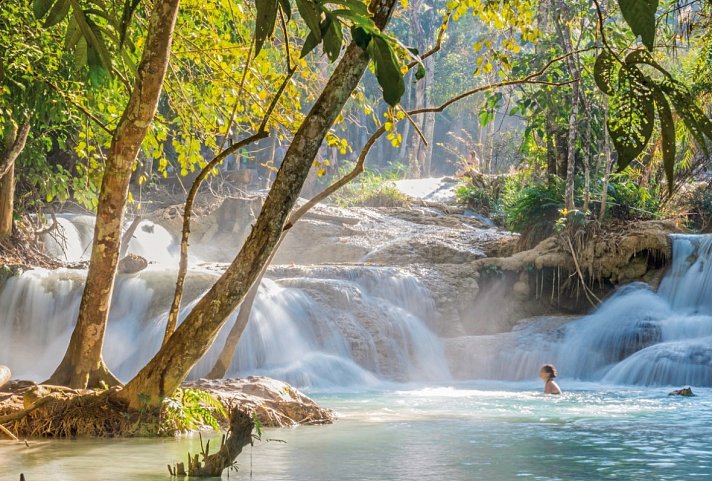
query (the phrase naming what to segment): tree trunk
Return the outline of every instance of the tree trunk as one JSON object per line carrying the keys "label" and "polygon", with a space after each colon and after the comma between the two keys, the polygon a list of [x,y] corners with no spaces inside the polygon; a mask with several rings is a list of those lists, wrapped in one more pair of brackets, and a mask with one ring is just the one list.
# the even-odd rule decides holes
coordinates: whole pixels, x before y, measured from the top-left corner
{"label": "tree trunk", "polygon": [[[209,348],[226,320],[240,304],[263,270],[280,238],[287,218],[296,201],[323,139],[361,78],[370,61],[367,54],[353,42],[348,47],[331,77],[295,135],[264,204],[261,212],[239,254],[215,284],[201,299],[168,341],[152,359],[116,396],[135,409],[139,409],[145,400],[150,406],[158,406],[164,396],[172,394],[188,374],[193,366]],[[370,4],[376,25],[383,29],[389,19],[396,0],[376,0]]]}
{"label": "tree trunk", "polygon": [[[605,162],[600,204],[599,222],[603,222],[605,218],[607,207],[607,202],[608,188],[610,176],[614,162],[611,153],[609,138],[609,134],[606,126],[606,131],[604,131],[603,140],[603,147]],[[608,108],[606,104],[604,111],[604,125],[607,126],[608,118]]]}
{"label": "tree trunk", "polygon": [[144,138],[155,114],[170,56],[173,32],[179,6],[179,0],[162,0],[156,4],[150,20],[146,42],[131,96],[113,136],[107,159],[99,197],[90,264],[77,322],[64,358],[48,382],[78,388],[98,385],[101,381],[115,383],[115,379],[104,365],[101,354],[119,257],[124,215],[132,169]]}
{"label": "tree trunk", "polygon": [[5,136],[4,142],[5,146],[0,156],[0,240],[11,236],[13,227],[14,202],[15,182],[15,161],[24,149],[30,128],[29,122],[25,122],[19,130],[16,123],[10,119],[9,122],[10,127]]}
{"label": "tree trunk", "polygon": [[[568,126],[566,169],[565,207],[569,212],[575,209],[575,201],[574,197],[575,185],[575,165],[576,143],[578,135],[578,113],[580,97],[579,99],[579,81],[577,80],[572,85],[572,103]],[[567,23],[558,16],[557,17],[555,23],[559,38],[566,53],[573,54],[573,46],[571,42],[571,33]],[[573,79],[580,79],[579,71],[573,58],[570,55],[567,59],[567,67],[570,75]],[[556,14],[561,15],[566,11],[566,6],[563,0],[560,4],[560,11]]]}

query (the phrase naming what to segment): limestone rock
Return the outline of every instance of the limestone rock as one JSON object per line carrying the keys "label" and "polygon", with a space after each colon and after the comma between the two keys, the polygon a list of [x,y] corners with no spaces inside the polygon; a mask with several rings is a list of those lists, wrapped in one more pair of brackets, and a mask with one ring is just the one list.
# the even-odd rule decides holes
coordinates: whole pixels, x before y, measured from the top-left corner
{"label": "limestone rock", "polygon": [[205,390],[223,403],[228,411],[237,406],[255,414],[264,427],[287,427],[302,424],[315,425],[332,423],[335,419],[335,413],[329,409],[320,407],[317,403],[291,386],[283,382],[266,377],[256,376],[251,376],[246,378],[213,380],[207,379],[200,379],[184,383],[183,387]]}
{"label": "limestone rock", "polygon": [[145,269],[148,265],[148,261],[143,257],[132,253],[128,253],[124,258],[119,261],[118,268],[118,272],[124,274],[133,274],[141,271]]}
{"label": "limestone rock", "polygon": [[691,387],[685,387],[671,392],[667,395],[671,396],[675,396],[692,397],[696,395],[692,391]]}

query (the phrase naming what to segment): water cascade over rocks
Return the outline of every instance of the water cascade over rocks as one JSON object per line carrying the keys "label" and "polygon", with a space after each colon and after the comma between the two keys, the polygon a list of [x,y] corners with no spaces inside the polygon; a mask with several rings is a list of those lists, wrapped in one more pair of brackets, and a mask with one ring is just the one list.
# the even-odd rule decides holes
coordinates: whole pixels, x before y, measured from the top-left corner
{"label": "water cascade over rocks", "polygon": [[[510,333],[439,338],[434,332],[448,333],[442,324],[447,321],[425,285],[437,292],[439,277],[418,279],[413,271],[427,277],[430,267],[443,266],[439,272],[473,277],[473,282],[442,285],[461,286],[447,296],[465,299],[478,289],[470,262],[485,255],[481,247],[505,234],[495,229],[485,229],[465,216],[443,216],[432,209],[380,211],[323,209],[301,226],[279,254],[286,259],[269,269],[253,309],[252,318],[242,338],[227,376],[265,375],[302,387],[371,386],[384,381],[448,383],[455,379],[533,380],[542,362],[557,363],[561,377],[616,384],[712,386],[712,236],[674,235],[672,264],[657,292],[641,282],[623,286],[589,315],[581,318],[554,316],[520,321]],[[86,271],[75,269],[35,270],[8,278],[0,288],[0,363],[9,365],[16,377],[43,380],[53,371],[65,351],[77,314]],[[175,283],[177,252],[174,236],[164,227],[145,219],[139,224],[127,250],[147,258],[149,267],[135,274],[119,274],[103,354],[109,366],[122,380],[130,379],[159,348]],[[94,221],[89,215],[58,215],[60,230],[45,237],[46,250],[64,261],[87,260]],[[225,265],[205,262],[217,260],[206,255],[201,260],[193,257],[186,285],[184,315],[220,274]],[[192,379],[209,373],[236,318],[234,314],[204,358],[193,368]],[[307,264],[316,262],[318,248],[326,252],[333,244],[335,252],[323,254],[325,265],[294,265],[304,252],[299,246],[309,246]],[[232,233],[245,227],[237,221],[234,228],[220,220],[220,225]],[[324,237],[309,237],[317,227]],[[447,248],[459,254],[446,260]],[[504,297],[483,302],[509,302]],[[213,248],[221,245],[214,236]]]}
{"label": "water cascade over rocks", "polygon": [[[238,347],[229,376],[253,374],[265,375],[286,381],[296,386],[362,386],[384,381],[437,381],[450,379],[440,341],[425,324],[433,315],[434,304],[428,293],[413,276],[398,268],[362,266],[274,268],[263,281],[250,321]],[[77,315],[85,274],[83,270],[61,269],[52,271],[36,269],[8,279],[0,292],[0,351],[3,363],[10,366],[15,376],[40,381],[49,376],[64,354]],[[172,237],[163,227],[143,220],[129,246],[129,251],[146,257],[150,263],[147,269],[136,274],[118,275],[103,356],[110,367],[123,381],[133,376],[159,348],[173,291],[177,261]],[[92,219],[85,216],[63,216],[58,219],[64,231],[62,243],[47,238],[48,251],[73,262],[86,258],[90,241]],[[213,264],[194,264],[187,280],[185,314],[217,277],[223,267]],[[235,314],[205,357],[195,368],[191,377],[205,376],[211,368],[235,319]]]}
{"label": "water cascade over rocks", "polygon": [[712,386],[712,236],[692,235],[673,235],[673,263],[656,293],[644,283],[634,283],[622,287],[591,314],[580,319],[557,317],[540,318],[520,323],[512,332],[488,336],[473,336],[451,339],[446,342],[446,348],[455,376],[461,378],[483,378],[517,380],[532,378],[538,366],[546,361],[556,363],[562,377],[616,384]]}

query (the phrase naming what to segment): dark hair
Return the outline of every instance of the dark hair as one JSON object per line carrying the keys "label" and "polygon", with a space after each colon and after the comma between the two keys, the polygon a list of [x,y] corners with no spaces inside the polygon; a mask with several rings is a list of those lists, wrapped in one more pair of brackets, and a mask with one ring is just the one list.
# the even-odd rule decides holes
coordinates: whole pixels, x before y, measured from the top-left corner
{"label": "dark hair", "polygon": [[550,364],[545,364],[541,367],[540,371],[543,371],[549,375],[549,379],[552,379],[557,377],[557,370],[554,365]]}

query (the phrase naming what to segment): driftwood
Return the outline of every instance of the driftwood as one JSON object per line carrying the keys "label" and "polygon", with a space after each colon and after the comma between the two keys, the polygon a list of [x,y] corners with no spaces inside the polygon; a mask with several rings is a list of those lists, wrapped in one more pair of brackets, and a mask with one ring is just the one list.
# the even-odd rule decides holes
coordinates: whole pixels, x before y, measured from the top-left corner
{"label": "driftwood", "polygon": [[202,464],[198,454],[192,456],[188,452],[188,469],[186,473],[185,463],[177,463],[175,467],[168,466],[169,473],[173,476],[206,477],[220,477],[224,470],[233,466],[237,457],[242,451],[244,447],[252,443],[252,432],[255,426],[254,422],[249,414],[236,408],[231,413],[230,429],[227,437],[223,435],[219,451],[213,455],[209,455],[210,445],[209,441],[203,447],[201,437]]}
{"label": "driftwood", "polygon": [[5,385],[9,381],[11,377],[11,373],[10,369],[6,366],[2,365],[0,365],[0,388]]}

